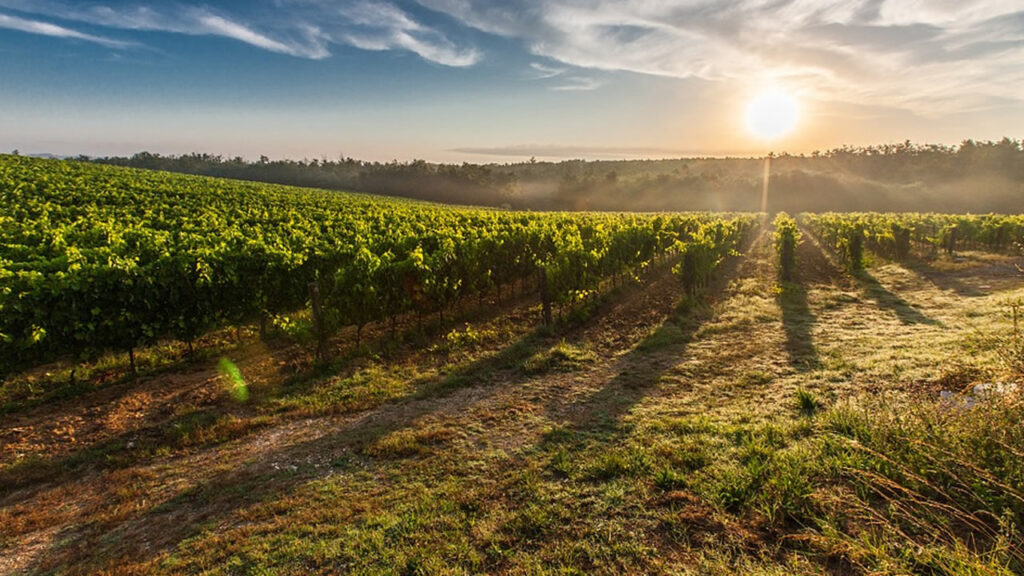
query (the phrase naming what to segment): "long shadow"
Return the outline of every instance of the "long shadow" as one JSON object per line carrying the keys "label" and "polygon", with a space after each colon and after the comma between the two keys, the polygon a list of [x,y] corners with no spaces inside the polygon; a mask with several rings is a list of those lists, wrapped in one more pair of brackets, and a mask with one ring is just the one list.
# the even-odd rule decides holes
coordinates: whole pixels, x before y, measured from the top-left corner
{"label": "long shadow", "polygon": [[901,266],[913,272],[930,283],[942,290],[955,292],[958,295],[964,297],[980,297],[985,295],[985,293],[953,276],[951,273],[947,273],[937,270],[924,262],[911,260],[912,261],[900,262]]}
{"label": "long shadow", "polygon": [[[57,544],[41,556],[41,563],[28,568],[33,571],[52,571],[68,560],[66,554],[75,554],[76,567],[99,565],[111,558],[126,556],[138,562],[173,549],[179,542],[198,534],[212,521],[227,518],[237,510],[281,497],[301,485],[326,475],[364,470],[371,459],[362,452],[380,438],[413,425],[419,419],[437,412],[466,408],[498,391],[496,384],[519,372],[523,360],[554,342],[545,329],[536,329],[498,353],[479,360],[445,376],[420,382],[415,392],[406,397],[388,402],[334,431],[313,439],[276,448],[263,454],[258,461],[248,462],[234,469],[216,473],[212,477],[129,520],[116,523],[65,527],[54,540]],[[270,463],[304,463],[325,457],[332,461],[326,469],[309,466],[273,468]],[[457,391],[472,387],[473,395],[459,398]]]}
{"label": "long shadow", "polygon": [[[893,312],[903,324],[924,324],[942,326],[940,322],[925,315],[899,296],[891,292],[880,283],[866,270],[861,270],[851,273],[852,278],[866,291],[868,297],[875,301],[880,308]],[[808,249],[803,253],[808,255],[806,260],[801,262],[802,269],[815,269],[831,282],[837,282],[841,273],[836,265],[830,260],[817,240],[808,230],[802,229],[805,239],[801,246],[807,245]],[[805,267],[807,260],[814,260],[814,265],[809,268]],[[809,252],[811,243],[816,249],[813,254]]]}
{"label": "long shadow", "polygon": [[[339,353],[329,361],[302,367],[296,372],[289,369],[296,353],[301,356],[304,351],[277,338],[264,345],[263,351],[274,356],[275,362],[283,366],[279,371],[282,381],[270,390],[253,390],[248,406],[240,406],[227,400],[216,401],[198,406],[193,410],[167,418],[151,419],[121,433],[89,444],[63,455],[46,457],[34,457],[0,471],[0,505],[6,500],[11,492],[24,489],[45,481],[46,486],[78,476],[87,471],[104,471],[146,464],[128,454],[125,447],[130,443],[135,446],[136,453],[155,452],[163,448],[181,448],[174,444],[174,431],[200,423],[210,424],[228,413],[242,418],[257,415],[264,402],[315,393],[314,385],[329,378],[350,376],[356,368],[359,351],[338,349]],[[501,306],[474,306],[456,315],[453,325],[465,322],[487,322],[503,314],[512,313],[529,303],[535,296],[524,290],[517,295],[506,298]],[[437,381],[422,380],[415,383],[414,398],[422,398],[464,385],[471,372],[459,371]],[[398,341],[408,343],[387,353],[388,362],[403,362],[422,349],[414,340],[419,331],[413,320],[405,319]],[[112,405],[142,382],[138,376],[129,376],[118,382],[107,405]],[[365,335],[365,347],[379,350],[391,337],[386,326],[382,325]],[[163,373],[172,373],[180,364],[164,366],[157,372],[144,375],[145,379],[156,378]],[[215,367],[215,357],[192,363],[200,370]],[[201,449],[239,438],[234,436],[192,447]],[[50,406],[41,405],[31,407],[39,411],[55,409]],[[336,343],[343,342],[343,335],[331,339]],[[514,353],[521,342],[505,351]],[[501,363],[504,356],[499,353],[494,362]],[[523,341],[534,341],[537,331]],[[261,426],[254,426],[247,432],[256,432]]]}
{"label": "long shadow", "polygon": [[[566,407],[553,407],[552,412],[565,414],[566,427],[576,432],[593,433],[614,433],[618,428],[622,417],[626,414],[655,388],[665,374],[676,367],[700,326],[713,317],[710,308],[698,300],[684,299],[661,325],[619,361],[619,373],[600,389],[582,401]],[[742,257],[732,257],[722,264],[715,278],[706,289],[705,294],[720,294],[736,274]],[[748,251],[756,239],[749,241],[744,252]]]}
{"label": "long shadow", "polygon": [[808,304],[806,287],[802,284],[792,283],[783,283],[781,292],[778,297],[778,301],[782,314],[782,319],[786,340],[785,346],[791,366],[802,372],[815,370],[821,367],[821,362],[813,340],[812,329],[818,319],[811,311]]}
{"label": "long shadow", "polygon": [[881,308],[895,314],[904,325],[921,324],[943,326],[940,322],[924,314],[904,299],[888,290],[872,275],[866,270],[861,270],[853,273],[853,277],[857,280],[866,291],[867,295]]}
{"label": "long shadow", "polygon": [[[548,349],[570,331],[538,328],[496,353],[480,359],[445,376],[420,381],[408,396],[386,402],[319,437],[274,448],[260,456],[233,469],[217,472],[194,487],[127,520],[66,527],[54,539],[55,544],[40,556],[42,560],[28,570],[49,571],[74,558],[77,567],[98,566],[112,558],[124,557],[139,561],[156,558],[214,523],[222,523],[240,509],[277,499],[302,485],[330,474],[364,471],[376,462],[364,450],[389,434],[414,427],[417,421],[436,413],[466,410],[503,389],[502,384],[521,376],[523,362],[537,352]],[[587,408],[596,410],[604,404],[609,415],[620,414],[643,396],[643,392],[658,380],[658,374],[675,363],[666,361],[646,368],[640,351],[633,364],[644,372],[639,380],[623,375],[608,387],[608,401],[596,397],[587,402]],[[673,342],[667,350],[682,350],[698,324],[689,322],[682,330],[664,326],[648,340],[651,346],[665,351],[659,340],[666,337]],[[270,465],[275,462],[300,464],[295,468],[288,466],[276,469]],[[330,462],[325,468],[305,464],[314,460]],[[624,398],[611,392],[615,388],[629,389]],[[672,323],[679,326],[687,320]]]}
{"label": "long shadow", "polygon": [[812,330],[817,321],[817,317],[810,309],[808,302],[808,289],[812,281],[829,285],[837,284],[842,278],[842,271],[830,261],[817,243],[807,232],[797,248],[798,265],[793,282],[783,282],[777,301],[781,311],[786,341],[786,349],[791,366],[800,371],[809,371],[820,368],[821,363],[813,338]]}
{"label": "long shadow", "polygon": [[[548,349],[562,337],[592,322],[595,317],[589,316],[574,324],[567,324],[554,329],[538,327],[499,351],[442,376],[415,382],[414,391],[404,397],[384,402],[332,432],[310,440],[289,444],[263,454],[258,461],[248,462],[234,469],[216,473],[212,477],[127,521],[63,528],[53,542],[58,542],[42,556],[43,560],[29,570],[46,571],[55,569],[72,554],[76,555],[77,564],[98,565],[116,556],[145,561],[172,549],[180,542],[199,533],[212,521],[227,518],[237,510],[275,499],[301,485],[326,475],[364,470],[373,464],[373,459],[365,454],[365,449],[389,434],[415,426],[415,422],[434,413],[464,410],[496,393],[503,383],[522,375],[524,361],[540,351]],[[304,467],[272,469],[269,462],[303,462],[325,458],[332,462],[327,468]],[[62,475],[70,472],[65,465],[75,468],[82,455],[75,455],[54,464],[48,470]],[[94,458],[83,458],[94,466],[104,466]],[[115,447],[126,438],[118,438],[108,443]],[[463,389],[472,389],[472,394],[458,395]]]}
{"label": "long shadow", "polygon": [[[201,337],[200,341],[210,339],[215,344],[206,346],[199,344],[194,355],[187,355],[183,351],[152,366],[140,368],[137,374],[128,373],[126,365],[103,370],[96,369],[93,375],[70,382],[51,379],[39,384],[47,389],[40,398],[12,400],[0,403],[0,416],[32,416],[32,410],[62,409],[76,402],[103,394],[110,395],[110,403],[115,402],[149,380],[191,369],[213,368],[221,356],[230,357],[258,343],[266,353],[275,354],[275,360],[288,360],[284,365],[294,365],[294,356],[309,355],[313,344],[300,345],[285,336],[271,335],[262,340],[228,338],[223,343],[218,335],[228,333],[229,328],[221,328]],[[436,317],[431,316],[418,323],[414,312],[399,316],[398,327],[394,338],[388,321],[371,323],[364,330],[361,350],[354,350],[355,327],[345,327],[329,338],[333,359],[319,366],[304,366],[296,373],[288,374],[288,368],[280,369],[293,387],[304,382],[315,381],[332,370],[339,370],[364,350],[379,350],[390,359],[397,353],[388,344],[409,342],[428,337],[424,333],[441,333],[445,327],[438,326]],[[449,328],[468,322],[486,322],[536,300],[536,293],[525,286],[506,294],[500,303],[459,302],[450,312],[453,317],[445,324]],[[489,301],[497,292],[493,289],[486,296]],[[20,378],[21,374],[7,377]],[[171,341],[172,345],[185,346]]]}

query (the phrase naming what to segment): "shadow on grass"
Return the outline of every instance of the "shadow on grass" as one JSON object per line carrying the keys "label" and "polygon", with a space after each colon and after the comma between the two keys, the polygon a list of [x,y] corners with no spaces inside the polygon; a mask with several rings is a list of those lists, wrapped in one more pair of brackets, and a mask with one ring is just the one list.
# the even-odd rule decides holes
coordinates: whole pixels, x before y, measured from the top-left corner
{"label": "shadow on grass", "polygon": [[[253,338],[258,331],[256,325],[242,324],[237,327],[219,328],[199,337],[194,353],[186,352],[184,343],[173,340],[163,341],[137,349],[138,373],[128,371],[127,353],[109,353],[91,363],[70,362],[66,359],[53,363],[55,375],[32,385],[43,389],[30,397],[0,398],[0,416],[25,414],[34,409],[104,393],[110,394],[113,402],[147,381],[187,370],[201,370],[215,366],[220,357],[230,356],[256,348],[275,355],[275,360],[288,360],[289,364],[295,364],[299,356],[310,356],[315,346],[311,335],[308,342],[287,336],[281,329],[272,329],[265,338]],[[303,383],[314,382],[326,374],[343,369],[355,359],[374,352],[391,358],[406,343],[422,344],[437,335],[443,335],[446,327],[438,325],[436,315],[428,315],[418,321],[414,313],[401,315],[395,332],[388,321],[371,323],[364,329],[362,345],[358,349],[354,346],[355,326],[346,326],[330,337],[331,359],[319,364],[309,363],[290,375],[284,367],[280,374],[286,378],[285,385],[300,389]],[[449,311],[452,317],[446,325],[449,329],[463,323],[489,321],[536,300],[537,295],[524,284],[518,290],[508,293],[500,304],[490,305],[464,300]],[[26,373],[0,374],[0,386],[22,383]],[[238,329],[244,329],[248,336],[240,338]],[[70,376],[71,370],[77,370],[77,379]],[[495,296],[495,290],[486,297]],[[304,309],[293,313],[301,315]]]}
{"label": "shadow on grass", "polygon": [[[382,402],[371,409],[351,413],[348,419],[312,424],[303,440],[269,440],[275,444],[250,456],[248,460],[230,469],[179,471],[183,477],[199,478],[196,485],[180,492],[163,502],[151,504],[126,519],[111,523],[77,523],[62,528],[53,545],[39,556],[42,561],[30,569],[41,571],[55,570],[63,563],[74,562],[77,567],[103,567],[113,559],[124,558],[137,562],[146,562],[172,550],[183,541],[199,534],[208,526],[229,523],[238,511],[283,497],[305,484],[331,474],[360,472],[375,466],[374,457],[367,454],[367,449],[390,434],[416,428],[417,422],[436,414],[467,411],[523,376],[523,363],[533,355],[545,350],[578,328],[578,324],[554,328],[535,328],[511,344],[444,375],[420,379],[405,396]],[[103,468],[104,455],[94,453],[82,458],[96,467]],[[310,384],[301,380],[295,384],[302,389]],[[182,466],[171,459],[167,466]],[[605,313],[602,305],[595,313]],[[581,321],[594,321],[592,316]]]}
{"label": "shadow on grass", "polygon": [[872,275],[866,270],[860,270],[852,273],[853,277],[858,281],[865,290],[868,297],[875,301],[880,308],[894,313],[904,325],[919,324],[942,326],[941,322],[929,317],[921,312],[901,297],[889,291]]}
{"label": "shadow on grass", "polygon": [[[261,342],[249,343],[248,348],[259,347],[262,353],[273,356],[280,382],[271,388],[251,390],[252,398],[243,406],[223,397],[170,416],[158,415],[116,435],[78,447],[69,453],[57,456],[32,456],[0,471],[0,504],[10,492],[44,482],[48,485],[69,480],[89,471],[106,471],[147,464],[161,450],[201,449],[239,438],[274,423],[266,414],[275,400],[292,399],[317,393],[316,385],[330,378],[352,376],[369,349],[383,349],[389,341],[400,345],[386,353],[389,362],[405,362],[428,342],[427,337],[413,321],[407,319],[403,324],[399,339],[393,340],[387,326],[382,324],[365,334],[363,349],[357,350],[340,335],[333,338],[336,353],[330,360],[316,363],[303,363],[296,369],[296,358],[306,355],[307,350],[280,336]],[[199,350],[200,356],[158,367],[142,375],[124,375],[112,383],[99,386],[82,379],[77,384],[82,393],[60,396],[61,401],[70,401],[82,394],[103,391],[110,396],[108,404],[112,406],[124,395],[137,390],[137,386],[190,365],[197,372],[212,371],[218,356],[226,352],[243,350],[241,346],[221,350]],[[501,306],[472,306],[456,315],[455,323],[486,322],[528,305],[534,295],[523,289],[518,295],[507,297]],[[458,371],[440,379],[417,380],[413,386],[416,391],[410,398],[422,398],[472,384],[472,371]],[[227,435],[215,435],[204,440],[187,439],[188,434],[199,433],[225,416],[234,416],[245,422]],[[400,394],[390,398],[374,398],[322,414],[309,414],[310,417],[359,412],[401,398]],[[509,356],[533,354],[533,350],[521,351],[521,341],[493,359],[493,363],[500,364]],[[40,401],[23,409],[51,410]],[[39,418],[52,418],[52,415],[40,414]],[[539,329],[530,334],[535,336],[544,330]]]}
{"label": "shadow on grass", "polygon": [[[418,383],[414,392],[402,398],[390,401],[318,437],[272,448],[234,468],[217,472],[167,501],[149,506],[133,517],[114,524],[93,523],[63,527],[51,548],[39,556],[41,562],[30,569],[43,572],[59,569],[62,563],[73,562],[76,567],[102,567],[113,558],[130,558],[134,561],[146,561],[172,549],[185,539],[197,535],[211,522],[225,521],[238,510],[282,497],[301,485],[330,473],[343,473],[366,468],[369,457],[364,455],[365,448],[389,434],[411,426],[416,421],[437,412],[466,409],[499,388],[495,385],[520,370],[521,362],[550,343],[544,329],[537,329],[508,347],[444,376]],[[125,439],[119,438],[58,462],[50,463],[49,470],[63,476],[90,463],[103,468],[108,451],[122,445]],[[473,395],[457,397],[458,390],[474,387]]]}
{"label": "shadow on grass", "polygon": [[[658,385],[665,374],[677,366],[700,326],[712,317],[710,308],[702,301],[702,296],[682,300],[659,327],[619,361],[619,373],[597,391],[578,403],[563,408],[566,413],[566,427],[581,432],[607,433],[616,431],[622,418],[626,414]],[[736,275],[741,257],[731,257],[724,263],[704,292],[711,295],[720,294]]]}
{"label": "shadow on grass", "polygon": [[[443,375],[418,379],[406,395],[380,402],[368,409],[350,412],[352,420],[338,422],[336,429],[319,436],[274,447],[232,469],[217,472],[166,501],[140,510],[133,517],[113,524],[63,527],[53,546],[40,555],[41,562],[30,569],[44,571],[59,568],[63,562],[73,561],[76,566],[101,567],[112,558],[130,558],[135,561],[145,561],[171,550],[183,540],[198,534],[211,522],[229,518],[235,511],[278,498],[299,486],[332,473],[344,473],[372,467],[372,457],[365,450],[389,434],[415,427],[418,420],[436,413],[466,410],[502,389],[503,385],[523,375],[523,363],[533,355],[548,349],[566,334],[594,319],[584,314],[581,319],[554,327],[535,327],[511,344]],[[167,431],[196,422],[209,424],[222,412],[220,405],[178,417],[145,430],[137,430],[59,459],[32,463],[19,470],[8,470],[0,479],[15,481],[0,494],[12,506],[27,494],[22,488],[36,489],[32,482],[44,482],[48,486],[94,471],[143,464],[120,457],[130,437],[138,444],[138,436],[166,437]],[[347,362],[340,358],[336,364],[328,362],[297,376],[277,393],[291,394],[309,392],[317,380],[329,376]],[[613,300],[618,292],[595,303],[595,313],[602,312],[597,305]],[[184,476],[203,476],[205,472],[181,470]],[[212,441],[198,445],[201,449],[219,443]]]}
{"label": "shadow on grass", "polygon": [[911,260],[909,261],[901,262],[900,265],[916,274],[938,288],[945,291],[952,291],[958,295],[964,297],[979,297],[987,295],[977,288],[966,283],[957,278],[953,273],[937,270],[925,262],[917,260]]}
{"label": "shadow on grass", "polygon": [[782,313],[782,319],[786,340],[785,346],[791,365],[801,371],[809,371],[820,368],[821,364],[816,347],[813,340],[812,329],[818,319],[811,311],[808,304],[806,288],[801,284],[787,282],[782,285],[782,290],[778,297],[778,304]]}

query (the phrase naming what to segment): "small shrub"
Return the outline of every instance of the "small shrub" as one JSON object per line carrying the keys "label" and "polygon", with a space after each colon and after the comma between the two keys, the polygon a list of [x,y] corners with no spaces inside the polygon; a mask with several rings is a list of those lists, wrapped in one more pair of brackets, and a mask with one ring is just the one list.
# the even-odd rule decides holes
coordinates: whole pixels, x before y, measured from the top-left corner
{"label": "small shrub", "polygon": [[441,343],[433,347],[433,351],[448,352],[455,352],[465,350],[471,350],[480,346],[480,344],[489,339],[496,337],[496,333],[492,330],[479,330],[467,324],[464,330],[454,329],[445,335]]}
{"label": "small shrub", "polygon": [[860,270],[864,268],[864,254],[863,250],[864,232],[860,227],[855,227],[849,231],[847,241],[847,260],[849,268],[854,271]]}
{"label": "small shrub", "polygon": [[275,315],[271,317],[271,325],[274,332],[282,334],[286,337],[302,345],[307,345],[315,341],[315,336],[312,319],[298,315]]}

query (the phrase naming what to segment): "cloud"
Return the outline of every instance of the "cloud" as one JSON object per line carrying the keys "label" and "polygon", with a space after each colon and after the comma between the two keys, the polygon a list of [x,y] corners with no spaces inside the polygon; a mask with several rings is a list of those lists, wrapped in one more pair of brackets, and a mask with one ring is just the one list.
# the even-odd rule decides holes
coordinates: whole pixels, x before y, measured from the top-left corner
{"label": "cloud", "polygon": [[557,91],[589,91],[594,90],[602,86],[605,82],[593,78],[580,76],[570,76],[564,78],[565,82],[561,84],[552,87],[551,89]]}
{"label": "cloud", "polygon": [[459,48],[441,33],[418,22],[396,6],[389,3],[363,1],[340,8],[339,13],[343,21],[339,23],[338,28],[345,29],[355,25],[355,30],[344,32],[341,37],[346,43],[365,50],[391,50],[400,49],[414,53],[426,60],[451,67],[461,67],[470,66],[477,63],[481,57],[478,51],[472,48]]}
{"label": "cloud", "polygon": [[134,44],[128,42],[120,41],[100,36],[93,35],[45,22],[25,19],[8,15],[0,14],[0,28],[12,29],[28,33],[54,37],[86,41],[111,48],[128,48]]}
{"label": "cloud", "polygon": [[559,91],[588,91],[597,89],[605,84],[604,80],[599,80],[588,76],[576,75],[566,75],[569,70],[568,68],[551,66],[537,62],[532,62],[530,65],[531,72],[528,77],[533,80],[542,80],[557,79],[558,83],[550,86],[550,90]]}
{"label": "cloud", "polygon": [[632,72],[671,77],[750,83],[783,82],[813,96],[869,104],[939,111],[1000,99],[1022,100],[1024,49],[1024,13],[1018,0],[922,0],[914,3],[883,0],[510,0],[500,3],[483,0],[416,0],[421,6],[445,14],[468,27],[522,42],[530,53],[569,67]]}
{"label": "cloud", "polygon": [[317,28],[311,26],[305,29],[306,42],[299,44],[279,41],[257,32],[243,25],[214,14],[198,14],[195,21],[197,25],[190,33],[202,33],[229,38],[273,52],[311,59],[320,59],[328,57],[330,53],[326,46],[326,39]]}
{"label": "cloud", "polygon": [[531,62],[530,67],[535,73],[530,77],[537,80],[547,79],[556,77],[566,72],[567,68],[561,68],[549,66],[538,62]]}
{"label": "cloud", "polygon": [[[617,159],[633,157],[640,158],[651,158],[660,157],[664,158],[707,155],[706,151],[702,152],[694,150],[654,147],[545,145],[533,144],[487,147],[465,147],[448,150],[457,153],[492,156],[527,158],[533,157],[562,159],[577,158],[588,158],[593,159],[612,158]],[[730,155],[729,151],[714,155]]]}
{"label": "cloud", "polygon": [[331,44],[345,44],[368,50],[399,50],[411,52],[426,60],[448,66],[468,66],[480,61],[480,53],[473,47],[458,47],[442,33],[419,22],[394,4],[379,1],[333,2],[322,0],[277,0],[273,2],[234,4],[221,2],[222,8],[214,4],[165,3],[150,5],[119,5],[67,3],[57,0],[0,0],[0,6],[26,13],[113,29],[149,32],[164,32],[197,36],[213,36],[231,39],[268,51],[308,59],[322,59],[331,56]]}
{"label": "cloud", "polygon": [[549,80],[548,88],[580,91],[600,86],[594,71],[618,71],[748,85],[779,82],[813,98],[935,112],[959,110],[1024,99],[1024,13],[1019,0],[593,0],[271,0],[240,2],[225,0],[183,0],[157,3],[153,0],[0,0],[0,7],[16,14],[4,16],[0,26],[48,36],[73,38],[121,49],[131,44],[74,29],[76,23],[108,29],[223,37],[271,52],[309,59],[327,58],[340,44],[366,50],[406,52],[442,66],[463,67],[478,64],[484,56],[469,40],[482,33],[517,42],[536,60],[530,66],[530,80]]}

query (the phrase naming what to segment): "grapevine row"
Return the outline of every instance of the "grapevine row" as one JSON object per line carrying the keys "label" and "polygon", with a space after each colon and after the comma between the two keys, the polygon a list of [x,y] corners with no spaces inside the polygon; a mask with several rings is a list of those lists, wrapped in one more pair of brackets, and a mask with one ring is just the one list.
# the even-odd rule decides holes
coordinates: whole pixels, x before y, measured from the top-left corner
{"label": "grapevine row", "polygon": [[751,217],[686,214],[596,214],[528,213],[449,207],[366,196],[0,155],[0,373],[63,355],[86,360],[109,350],[126,351],[170,336],[189,343],[210,329],[252,322],[308,307],[313,286],[322,301],[323,332],[355,325],[358,335],[365,325],[407,314],[444,313],[463,300],[541,276],[549,301],[567,306],[594,291],[605,277],[634,272],[661,253],[680,252],[688,290],[702,284],[721,258],[753,222]]}
{"label": "grapevine row", "polygon": [[779,261],[780,279],[785,282],[793,281],[796,265],[796,248],[802,238],[796,220],[784,212],[779,212],[773,222],[774,230],[774,244]]}
{"label": "grapevine row", "polygon": [[1024,215],[960,215],[925,213],[826,213],[801,215],[801,221],[820,240],[836,252],[847,266],[853,269],[861,268],[863,251],[865,247],[887,258],[903,261],[916,255],[930,257],[942,250],[950,254],[960,250],[983,250],[991,252],[1004,252],[1020,249],[1024,244]]}

